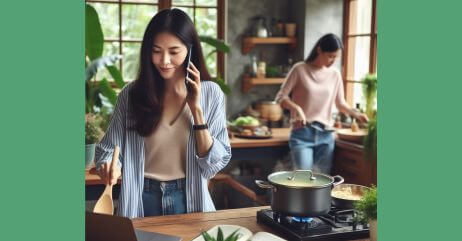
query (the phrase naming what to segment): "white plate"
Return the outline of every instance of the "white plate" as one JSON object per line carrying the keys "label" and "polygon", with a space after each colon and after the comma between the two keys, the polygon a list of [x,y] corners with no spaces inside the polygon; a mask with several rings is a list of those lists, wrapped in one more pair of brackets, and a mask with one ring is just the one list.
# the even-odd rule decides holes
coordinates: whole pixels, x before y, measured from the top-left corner
{"label": "white plate", "polygon": [[267,232],[258,232],[250,239],[253,241],[288,241],[277,236]]}

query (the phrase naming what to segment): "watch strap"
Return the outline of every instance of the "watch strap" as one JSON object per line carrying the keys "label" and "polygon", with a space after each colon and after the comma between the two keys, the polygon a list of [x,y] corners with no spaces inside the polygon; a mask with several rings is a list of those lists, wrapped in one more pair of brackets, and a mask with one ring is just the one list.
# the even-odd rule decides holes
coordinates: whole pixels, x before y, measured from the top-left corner
{"label": "watch strap", "polygon": [[206,124],[197,125],[193,125],[193,130],[199,130],[208,129],[208,125],[205,123]]}

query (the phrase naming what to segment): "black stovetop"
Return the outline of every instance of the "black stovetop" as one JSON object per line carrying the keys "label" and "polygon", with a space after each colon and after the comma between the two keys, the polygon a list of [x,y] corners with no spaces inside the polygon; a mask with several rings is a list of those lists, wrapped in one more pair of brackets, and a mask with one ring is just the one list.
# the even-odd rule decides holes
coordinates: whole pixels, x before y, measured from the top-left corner
{"label": "black stovetop", "polygon": [[346,210],[338,209],[333,207],[329,213],[323,216],[316,217],[300,222],[299,219],[288,216],[275,212],[270,209],[263,209],[257,212],[257,221],[266,225],[278,232],[285,238],[291,241],[312,241],[310,240],[321,241],[348,240],[363,239],[369,237],[369,229],[366,224],[357,223],[353,218],[356,214],[354,210]]}

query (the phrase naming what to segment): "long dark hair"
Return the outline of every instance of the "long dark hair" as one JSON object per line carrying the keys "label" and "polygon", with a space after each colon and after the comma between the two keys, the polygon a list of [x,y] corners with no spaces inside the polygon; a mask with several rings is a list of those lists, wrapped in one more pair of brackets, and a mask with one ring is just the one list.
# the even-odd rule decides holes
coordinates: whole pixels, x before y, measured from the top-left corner
{"label": "long dark hair", "polygon": [[314,46],[311,51],[309,56],[306,58],[305,62],[309,62],[313,61],[317,58],[318,54],[317,50],[319,46],[322,52],[334,52],[338,50],[339,49],[343,49],[343,45],[342,42],[339,37],[334,34],[330,33],[321,37]]}
{"label": "long dark hair", "polygon": [[130,117],[134,122],[133,126],[128,127],[132,130],[135,130],[138,134],[145,137],[152,133],[157,128],[163,113],[163,106],[165,91],[165,81],[152,63],[152,54],[153,42],[156,36],[162,32],[168,32],[176,36],[187,46],[192,46],[192,51],[191,60],[201,73],[201,79],[210,80],[210,76],[206,68],[203,54],[198,35],[196,31],[193,23],[186,13],[178,9],[164,9],[156,14],[149,23],[145,31],[141,47],[138,75],[134,82],[129,94]]}

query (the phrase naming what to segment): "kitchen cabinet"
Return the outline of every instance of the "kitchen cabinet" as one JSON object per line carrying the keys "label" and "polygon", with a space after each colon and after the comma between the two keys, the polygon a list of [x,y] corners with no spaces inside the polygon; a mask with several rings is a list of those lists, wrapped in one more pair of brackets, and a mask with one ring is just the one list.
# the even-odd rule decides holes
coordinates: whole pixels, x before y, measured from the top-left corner
{"label": "kitchen cabinet", "polygon": [[377,185],[377,160],[366,160],[364,156],[364,148],[362,145],[350,142],[337,139],[336,141],[334,155],[332,174],[335,175],[340,175],[345,178],[345,183],[350,183],[362,185],[366,186]]}

